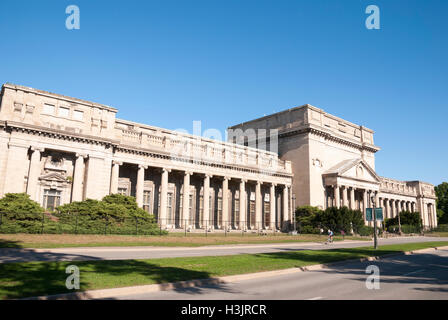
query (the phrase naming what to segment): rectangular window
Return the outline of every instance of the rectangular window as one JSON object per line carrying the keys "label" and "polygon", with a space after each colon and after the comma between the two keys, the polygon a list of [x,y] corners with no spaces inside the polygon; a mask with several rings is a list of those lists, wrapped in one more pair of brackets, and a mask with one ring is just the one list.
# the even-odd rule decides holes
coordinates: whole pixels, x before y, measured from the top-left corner
{"label": "rectangular window", "polygon": [[151,210],[151,191],[145,190],[143,194],[143,208],[146,212],[151,213],[152,213]]}
{"label": "rectangular window", "polygon": [[220,225],[224,225],[227,224],[227,221],[222,221],[222,198],[220,197],[218,197],[218,201],[217,206],[218,206],[217,211],[217,217],[218,221],[216,222]]}
{"label": "rectangular window", "polygon": [[65,107],[59,107],[58,111],[58,115],[61,117],[64,117],[68,118],[69,116],[70,109]]}
{"label": "rectangular window", "polygon": [[118,188],[118,194],[119,194],[127,196],[127,188]]}
{"label": "rectangular window", "polygon": [[74,110],[73,114],[73,118],[74,120],[78,120],[82,121],[83,119],[83,113],[84,115],[83,111],[75,110]]}
{"label": "rectangular window", "polygon": [[203,221],[203,197],[204,196],[200,195],[199,202],[199,224],[202,225]]}
{"label": "rectangular window", "polygon": [[60,205],[61,196],[61,192],[56,190],[51,189],[47,189],[45,190],[44,191],[44,198],[43,200],[44,208],[52,211]]}
{"label": "rectangular window", "polygon": [[270,218],[270,202],[265,201],[264,204],[265,221],[265,226],[268,227],[269,227],[271,223]]}
{"label": "rectangular window", "polygon": [[189,197],[189,218],[192,219],[193,219],[192,215],[193,203],[193,195],[190,194]]}
{"label": "rectangular window", "polygon": [[250,201],[250,208],[249,206],[250,212],[250,224],[251,228],[254,228],[255,226],[255,201],[251,200],[253,201]]}
{"label": "rectangular window", "polygon": [[174,222],[173,215],[173,192],[172,194],[171,192],[167,194],[167,213],[168,223],[171,224]]}
{"label": "rectangular window", "polygon": [[43,112],[41,113],[52,115],[54,115],[55,111],[55,106],[50,104],[44,104],[43,108]]}
{"label": "rectangular window", "polygon": [[234,222],[235,220],[235,225],[238,225],[240,218],[240,201],[239,199],[235,199],[234,204],[235,219]]}

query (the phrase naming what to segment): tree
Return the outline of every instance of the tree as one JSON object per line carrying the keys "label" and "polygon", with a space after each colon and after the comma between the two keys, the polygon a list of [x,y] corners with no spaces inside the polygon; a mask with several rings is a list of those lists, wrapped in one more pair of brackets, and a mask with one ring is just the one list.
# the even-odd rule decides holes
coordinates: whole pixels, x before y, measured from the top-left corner
{"label": "tree", "polygon": [[437,203],[438,223],[441,224],[447,224],[448,222],[448,182],[444,182],[439,185],[435,187],[435,190],[437,198]]}

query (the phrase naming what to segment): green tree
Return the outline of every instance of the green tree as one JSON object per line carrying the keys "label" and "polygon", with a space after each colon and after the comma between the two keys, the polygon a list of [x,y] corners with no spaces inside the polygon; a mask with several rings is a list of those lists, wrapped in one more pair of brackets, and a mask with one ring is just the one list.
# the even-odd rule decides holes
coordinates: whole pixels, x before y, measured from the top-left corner
{"label": "green tree", "polygon": [[437,198],[437,207],[438,223],[441,224],[447,224],[448,222],[448,182],[444,182],[439,185],[435,187],[435,190]]}

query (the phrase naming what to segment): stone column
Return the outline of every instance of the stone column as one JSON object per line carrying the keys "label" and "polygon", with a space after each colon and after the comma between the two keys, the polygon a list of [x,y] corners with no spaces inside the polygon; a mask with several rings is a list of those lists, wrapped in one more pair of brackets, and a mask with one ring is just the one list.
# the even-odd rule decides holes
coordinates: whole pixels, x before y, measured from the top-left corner
{"label": "stone column", "polygon": [[78,154],[77,152],[76,157],[74,172],[73,176],[72,195],[72,201],[74,202],[78,202],[83,200],[83,184],[85,167],[84,160],[87,156],[88,155]]}
{"label": "stone column", "polygon": [[333,205],[337,208],[341,207],[340,206],[340,190],[338,185],[335,185],[334,188],[334,198],[335,204]]}
{"label": "stone column", "polygon": [[342,189],[343,197],[343,206],[348,207],[348,189],[347,191],[348,187],[347,186],[343,186],[343,191]]}
{"label": "stone column", "polygon": [[162,227],[162,228],[166,226],[167,222],[167,204],[168,182],[168,175],[171,170],[163,167],[162,172],[161,178],[160,197],[160,204],[159,221]]}
{"label": "stone column", "polygon": [[41,169],[40,167],[41,153],[45,150],[42,148],[31,147],[32,152],[29,170],[27,188],[27,194],[29,194],[31,199],[35,201],[38,201],[37,197],[37,192],[38,180],[40,173]]}
{"label": "stone column", "polygon": [[261,186],[261,182],[257,180],[256,184],[255,197],[255,228],[259,230],[262,226],[262,203],[263,203],[262,199]]}
{"label": "stone column", "polygon": [[356,188],[352,187],[350,189],[350,209],[354,210],[356,209],[355,198],[355,189]]}
{"label": "stone column", "polygon": [[289,221],[289,192],[288,187],[286,184],[283,189],[283,224],[284,226],[287,224],[285,223]]}
{"label": "stone column", "polygon": [[402,209],[402,202],[400,199],[398,202],[398,213],[401,213]]}
{"label": "stone column", "polygon": [[229,206],[228,187],[229,177],[225,177],[223,178],[222,187],[222,224],[223,228],[229,228],[227,227],[231,225],[231,222],[229,218]]}
{"label": "stone column", "polygon": [[386,204],[385,202],[386,208],[386,214],[387,212],[386,216],[387,218],[391,218],[393,217],[391,209],[390,199],[386,199]]}
{"label": "stone column", "polygon": [[210,179],[212,176],[208,174],[206,174],[204,178],[203,189],[203,223],[204,227],[210,227],[210,215],[209,217],[210,209]]}
{"label": "stone column", "polygon": [[137,181],[136,186],[136,201],[138,205],[140,208],[143,207],[144,184],[145,174],[145,169],[147,169],[147,166],[142,165],[138,165]]}
{"label": "stone column", "polygon": [[276,203],[275,190],[276,184],[272,183],[270,189],[270,224],[269,228],[273,230],[275,230],[275,226],[276,226],[275,222],[276,216]]}
{"label": "stone column", "polygon": [[248,180],[241,179],[240,186],[240,191],[239,195],[240,205],[239,207],[240,211],[240,228],[243,229],[246,222],[247,225],[246,216],[246,210],[247,206],[246,201],[246,195],[245,184],[247,181]]}
{"label": "stone column", "polygon": [[123,164],[122,162],[114,161],[112,163],[111,183],[110,192],[111,194],[115,194],[118,193],[118,189],[119,173],[119,167]]}
{"label": "stone column", "polygon": [[189,214],[189,210],[190,202],[189,204],[190,188],[190,177],[192,173],[187,171],[184,173],[183,190],[182,217],[183,220],[182,223],[185,221],[185,227],[191,226],[193,224],[191,220],[192,220],[192,216],[191,218]]}

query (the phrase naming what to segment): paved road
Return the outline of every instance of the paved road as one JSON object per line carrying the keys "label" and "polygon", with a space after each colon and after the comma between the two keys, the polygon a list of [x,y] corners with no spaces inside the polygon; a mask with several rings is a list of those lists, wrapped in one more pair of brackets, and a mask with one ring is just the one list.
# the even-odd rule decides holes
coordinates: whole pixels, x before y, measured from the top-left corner
{"label": "paved road", "polygon": [[[371,241],[345,241],[343,242],[336,242],[330,245],[326,245],[322,243],[288,243],[266,244],[234,245],[207,246],[201,247],[106,247],[84,248],[37,249],[0,249],[0,263],[24,262],[29,261],[59,261],[92,260],[110,260],[143,259],[173,257],[216,256],[255,253],[282,252],[294,250],[318,250],[332,248],[347,248],[373,245]],[[448,238],[420,237],[403,237],[399,238],[380,239],[379,244],[392,244],[416,242],[437,241],[448,241]]]}
{"label": "paved road", "polygon": [[[275,300],[294,299],[300,299],[319,300],[323,299],[342,300],[360,300],[383,299],[387,300],[414,299],[448,299],[448,250],[443,249],[435,252],[393,257],[374,262],[352,263],[319,270],[257,279],[247,280],[224,284],[180,289],[122,297],[118,299],[178,300],[176,299],[188,300],[192,299],[199,300],[234,300],[245,299],[250,300],[271,299]],[[367,265],[378,265],[380,272],[380,288],[376,290],[369,290],[366,286],[366,279],[368,275],[365,272]]]}

